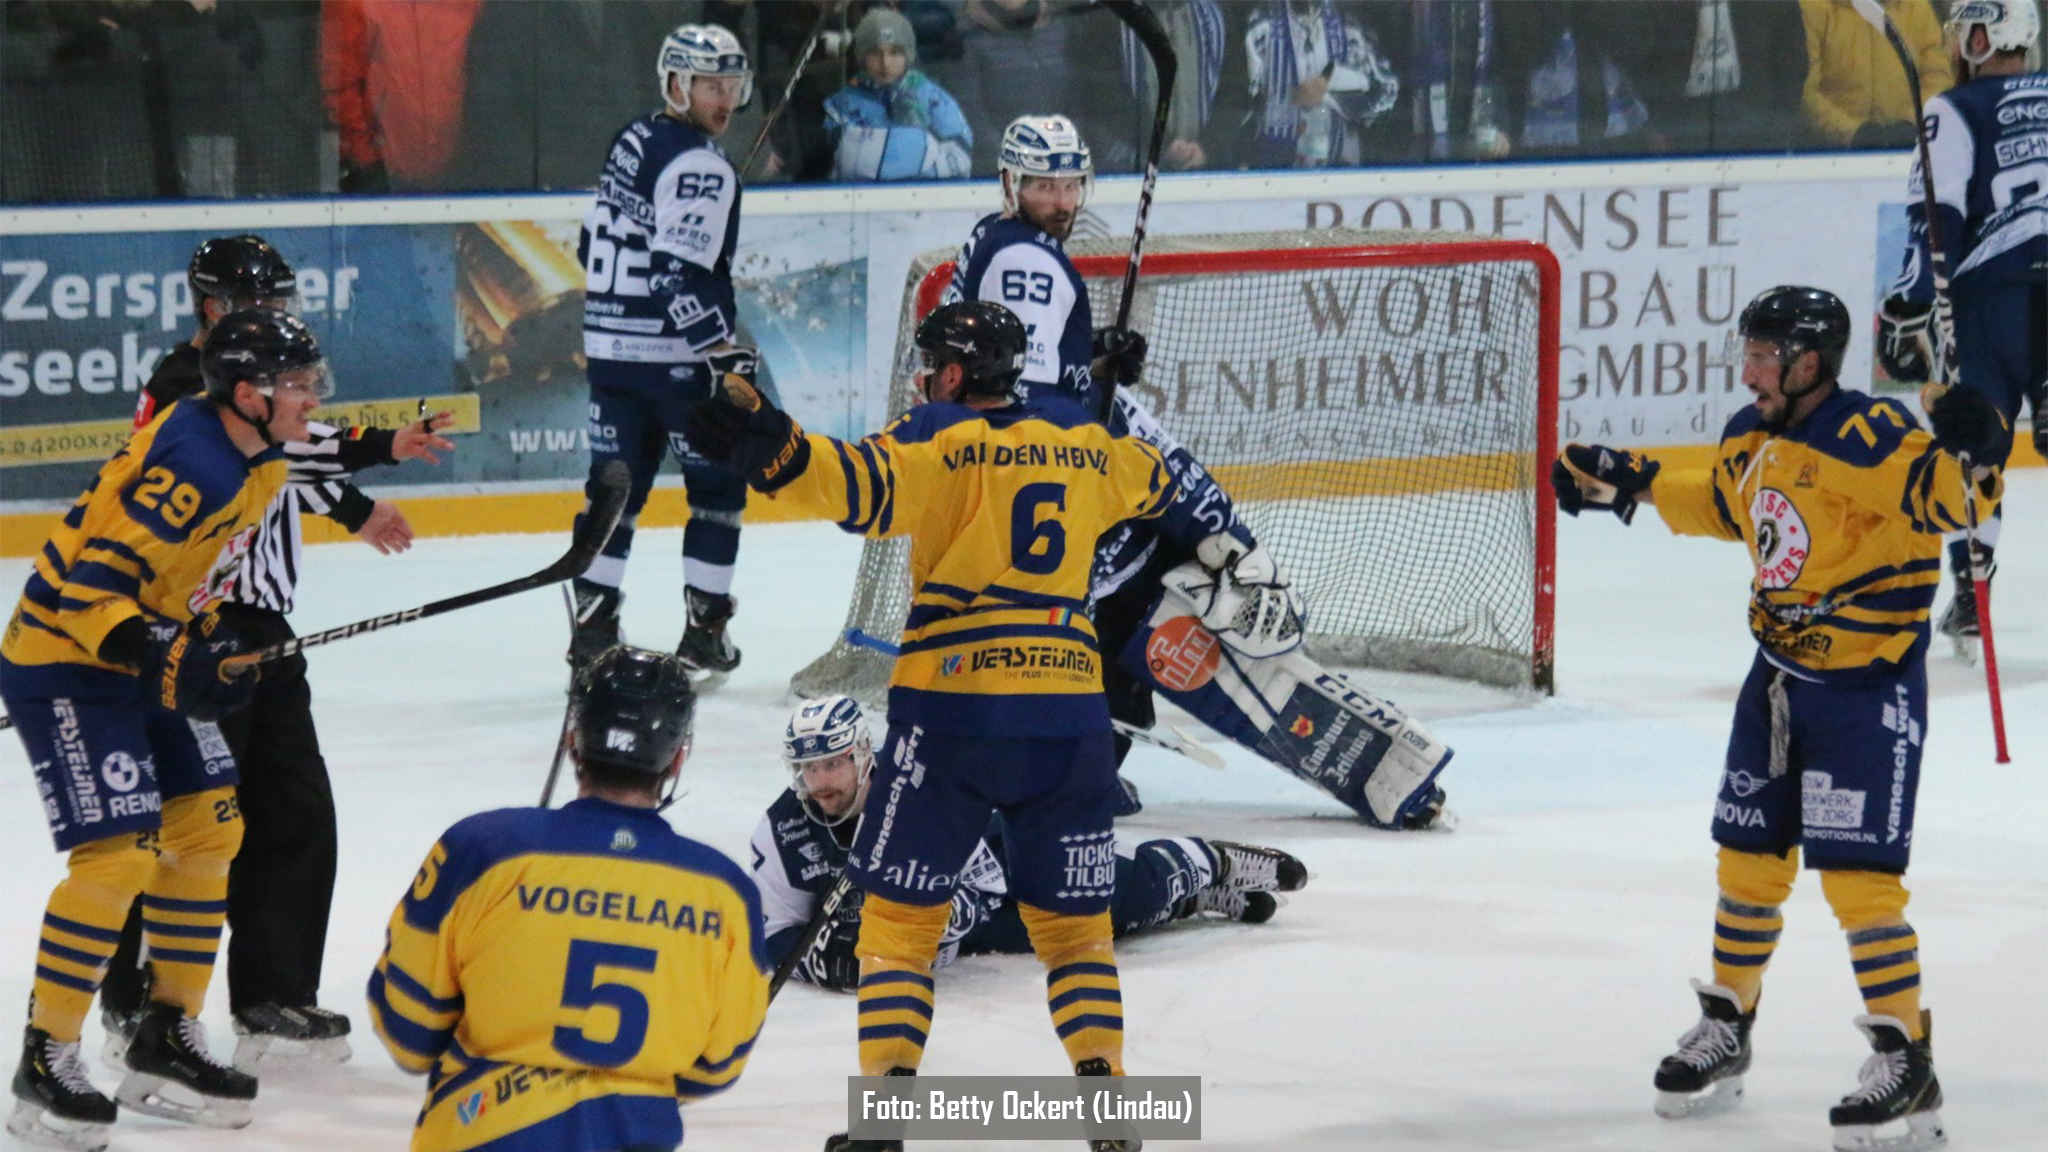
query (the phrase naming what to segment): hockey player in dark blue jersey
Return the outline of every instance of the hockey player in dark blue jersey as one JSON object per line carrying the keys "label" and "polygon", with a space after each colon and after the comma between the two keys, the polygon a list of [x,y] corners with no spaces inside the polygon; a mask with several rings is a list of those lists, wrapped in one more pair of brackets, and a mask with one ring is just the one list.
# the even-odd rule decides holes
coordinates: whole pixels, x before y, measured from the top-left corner
{"label": "hockey player in dark blue jersey", "polygon": [[[795,947],[819,902],[843,874],[857,814],[864,803],[875,758],[860,705],[850,697],[834,696],[801,702],[791,716],[784,738],[784,761],[793,779],[763,815],[752,839],[750,869],[761,895],[768,954],[777,964]],[[1110,912],[1117,937],[1205,914],[1248,923],[1265,923],[1279,908],[1275,892],[1296,890],[1306,884],[1307,870],[1295,857],[1275,849],[1190,837],[1172,837],[1118,845]],[[1015,903],[1009,896],[1000,817],[960,873],[935,968],[961,955],[1031,952],[1031,945]],[[860,921],[859,901],[844,902],[793,972],[798,979],[837,990],[852,990],[859,977],[855,947]]]}
{"label": "hockey player in dark blue jersey", "polygon": [[[2029,70],[2040,28],[2034,0],[1968,0],[1955,6],[1946,25],[1959,85],[1928,100],[1923,116],[1941,239],[1950,269],[1958,381],[1997,404],[2011,426],[2025,397],[2032,404],[2035,447],[2048,452],[2048,424],[2041,411],[2048,400],[2048,73]],[[1891,377],[1908,382],[1940,377],[1928,329],[1934,294],[1920,168],[1916,162],[1909,180],[1910,234],[1900,274],[1880,308],[1880,360]],[[1972,655],[1980,625],[1964,533],[1957,532],[1947,542],[1957,589],[1938,625],[1965,656]],[[1988,567],[1999,536],[2002,510],[1995,507],[1978,531],[1981,558]],[[1997,446],[1995,463],[2004,464],[2012,446],[2009,433]]]}
{"label": "hockey player in dark blue jersey", "polygon": [[[1091,298],[1064,248],[1093,181],[1091,152],[1070,120],[1058,115],[1026,115],[1008,125],[998,154],[1004,209],[979,221],[959,252],[945,298],[1002,302],[1028,329],[1025,389],[1061,393],[1092,412],[1103,412],[1103,389],[1112,390],[1107,426],[1150,443],[1161,452],[1181,489],[1180,502],[1206,533],[1213,555],[1198,556],[1166,539],[1150,523],[1128,522],[1106,534],[1097,551],[1090,605],[1105,654],[1104,681],[1111,712],[1118,721],[1145,729],[1155,724],[1153,693],[1162,693],[1213,729],[1333,795],[1377,827],[1432,827],[1442,820],[1444,794],[1434,781],[1451,754],[1391,706],[1315,666],[1299,651],[1304,609],[1278,565],[1236,513],[1230,496],[1124,385],[1137,382],[1147,353],[1143,334],[1121,327],[1093,328]],[[1136,788],[1124,780],[1121,816],[1139,810]],[[1117,735],[1118,762],[1129,752],[1130,738]]]}
{"label": "hockey player in dark blue jersey", "polygon": [[584,344],[590,393],[590,494],[607,462],[623,458],[632,469],[633,483],[623,518],[599,555],[575,584],[576,627],[568,659],[578,666],[618,641],[622,579],[635,522],[665,456],[673,451],[682,466],[691,511],[683,539],[687,627],[677,653],[700,671],[723,673],[736,666],[741,655],[725,631],[735,605],[730,593],[746,487],[730,470],[703,458],[683,434],[684,415],[709,392],[705,354],[730,342],[737,329],[731,267],[739,225],[741,192],[737,171],[715,141],[752,94],[753,76],[746,53],[732,34],[718,25],[680,25],[663,41],[657,67],[665,107],[632,120],[613,139],[577,248],[586,273]]}

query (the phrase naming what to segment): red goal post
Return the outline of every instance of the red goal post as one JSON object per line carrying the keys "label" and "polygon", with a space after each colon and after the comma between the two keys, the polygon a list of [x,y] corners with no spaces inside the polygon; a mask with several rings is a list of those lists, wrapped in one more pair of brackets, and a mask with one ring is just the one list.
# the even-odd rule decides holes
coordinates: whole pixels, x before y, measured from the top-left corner
{"label": "red goal post", "polygon": [[[1560,275],[1555,256],[1542,244],[1456,233],[1306,231],[1149,237],[1131,319],[1151,345],[1144,377],[1131,391],[1216,477],[1306,600],[1310,651],[1329,664],[1428,672],[1548,693],[1554,684],[1554,517],[1548,467],[1556,452]],[[866,544],[845,623],[830,649],[791,679],[798,696],[845,692],[873,702],[885,694],[890,655],[909,602],[906,543],[889,539]],[[953,248],[924,253],[911,266],[901,311],[888,416],[919,401],[907,372],[915,323],[940,303],[954,274]],[[1129,241],[1116,238],[1070,242],[1069,254],[1088,287],[1097,323],[1113,318]]]}

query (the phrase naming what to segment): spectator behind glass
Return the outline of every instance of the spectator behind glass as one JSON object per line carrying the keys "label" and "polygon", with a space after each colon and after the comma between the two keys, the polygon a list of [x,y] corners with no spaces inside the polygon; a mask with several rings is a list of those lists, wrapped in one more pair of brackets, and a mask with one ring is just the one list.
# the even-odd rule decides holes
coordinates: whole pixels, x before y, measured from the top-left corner
{"label": "spectator behind glass", "polygon": [[1648,12],[1673,11],[1671,0],[1619,0],[1594,2],[1554,0],[1515,0],[1495,5],[1502,56],[1502,88],[1508,107],[1505,118],[1516,154],[1589,155],[1653,151],[1649,110],[1639,96],[1625,64],[1640,47],[1618,17],[1631,8],[1637,18]]}
{"label": "spectator behind glass", "polygon": [[[1813,144],[1830,147],[1891,148],[1912,144],[1919,109],[1913,107],[1905,77],[1885,36],[1859,15],[1849,0],[1801,0],[1809,62],[1802,102]],[[1939,93],[1952,86],[1953,76],[1939,18],[1928,0],[1883,0],[1883,6],[1918,66],[1923,94]]]}
{"label": "spectator behind glass", "polygon": [[[1176,53],[1177,69],[1160,167],[1167,171],[1235,168],[1236,144],[1247,111],[1248,83],[1244,70],[1244,6],[1212,0],[1153,0],[1150,6],[1165,29]],[[1091,138],[1098,171],[1129,171],[1141,168],[1155,115],[1157,99],[1156,76],[1145,47],[1126,26],[1118,30],[1121,85],[1113,97],[1128,113],[1121,117],[1105,108],[1096,135]]]}
{"label": "spectator behind glass", "polygon": [[[834,148],[824,129],[824,102],[850,78],[843,56],[851,41],[850,21],[857,18],[841,0],[768,0],[705,0],[699,20],[724,26],[738,38],[756,67],[754,98],[735,112],[721,141],[736,170],[744,166],[765,121],[778,104],[821,13],[831,12],[801,77],[752,165],[739,175],[747,186],[783,181],[820,182],[830,178]],[[655,9],[674,14],[669,4],[656,4]]]}
{"label": "spectator behind glass", "polygon": [[648,44],[658,44],[674,24],[675,9],[669,5],[588,0],[491,0],[481,6],[468,39],[460,153],[445,175],[444,186],[462,191],[588,188],[594,163],[592,140],[608,140],[620,124],[651,108],[646,86],[621,81],[646,74]]}
{"label": "spectator behind glass", "polygon": [[[975,133],[973,174],[993,177],[1002,128],[1017,117],[1071,104],[1089,83],[1084,70],[1069,63],[1086,49],[1070,43],[1082,21],[1057,18],[1061,7],[1050,0],[965,0],[961,30],[961,60],[948,70],[952,79],[950,90]],[[1082,98],[1083,113],[1074,117],[1087,135],[1096,108]],[[1106,43],[1101,54],[1101,68],[1108,69]],[[1090,29],[1103,26],[1090,20]]]}
{"label": "spectator behind glass", "polygon": [[916,43],[909,20],[894,10],[876,7],[861,18],[853,37],[853,58],[860,71],[825,103],[825,126],[834,146],[833,180],[848,181],[965,178],[971,165],[972,133],[954,98],[916,68]]}
{"label": "spectator behind glass", "polygon": [[[1666,149],[1679,152],[1786,151],[1802,143],[1801,93],[1808,70],[1804,26],[1797,0],[1684,0],[1628,6],[1648,10],[1649,20],[1636,13],[1623,13],[1627,41],[1635,45],[1627,70],[1651,113],[1650,126]],[[1600,16],[1616,6],[1601,5]]]}
{"label": "spectator behind glass", "polygon": [[1244,160],[1250,168],[1312,168],[1360,162],[1360,135],[1381,121],[1397,102],[1400,86],[1389,58],[1355,18],[1348,19],[1331,0],[1273,0],[1250,15],[1244,39],[1251,106],[1244,134]]}
{"label": "spectator behind glass", "polygon": [[1366,15],[1401,56],[1401,102],[1378,141],[1367,140],[1369,154],[1433,160],[1502,158],[1510,152],[1510,139],[1503,125],[1505,102],[1502,95],[1498,4],[1493,0],[1375,0],[1362,6]]}
{"label": "spectator behind glass", "polygon": [[323,0],[320,73],[328,114],[339,132],[341,192],[360,194],[440,188],[460,143],[467,45],[482,0]]}

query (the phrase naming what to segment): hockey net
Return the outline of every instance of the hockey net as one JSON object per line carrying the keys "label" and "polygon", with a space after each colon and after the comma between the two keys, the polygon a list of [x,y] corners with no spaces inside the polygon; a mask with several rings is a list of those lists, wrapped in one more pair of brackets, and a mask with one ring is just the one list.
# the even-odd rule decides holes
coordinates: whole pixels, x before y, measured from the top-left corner
{"label": "hockey net", "polygon": [[[1547,470],[1555,454],[1559,283],[1555,257],[1542,245],[1465,234],[1373,231],[1340,246],[1328,230],[1149,238],[1129,322],[1149,337],[1150,353],[1136,395],[1218,480],[1304,598],[1310,653],[1329,665],[1425,672],[1548,693],[1552,680],[1553,507]],[[866,543],[844,627],[830,650],[792,677],[792,690],[803,697],[842,691],[873,703],[884,697],[895,644],[909,606],[908,541],[896,538]],[[1068,252],[1087,283],[1097,325],[1113,320],[1128,255],[1128,239],[1070,242]],[[956,249],[921,254],[909,271],[894,364],[906,364],[914,325],[941,301]],[[891,417],[919,402],[911,378],[900,373],[891,393]]]}

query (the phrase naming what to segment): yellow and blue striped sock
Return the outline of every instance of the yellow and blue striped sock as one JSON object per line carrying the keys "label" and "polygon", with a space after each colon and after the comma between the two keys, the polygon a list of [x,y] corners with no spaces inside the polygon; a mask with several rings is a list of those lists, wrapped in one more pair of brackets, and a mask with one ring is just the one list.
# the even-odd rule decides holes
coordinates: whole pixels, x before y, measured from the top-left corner
{"label": "yellow and blue striped sock", "polygon": [[865,900],[857,946],[861,976],[857,992],[859,1065],[864,1076],[886,1075],[896,1068],[916,1069],[920,1063],[934,1014],[933,960],[950,915],[950,902],[928,906],[903,904],[870,894]]}
{"label": "yellow and blue striped sock", "polygon": [[199,1015],[214,969],[226,914],[228,869],[241,841],[242,826],[232,787],[167,800],[165,804],[158,862],[143,888],[143,927],[153,981],[152,998],[177,1005],[189,1016]]}
{"label": "yellow and blue striped sock", "polygon": [[41,928],[34,979],[30,1023],[63,1043],[76,1041],[118,941],[130,905],[154,862],[153,854],[126,836],[91,842],[70,852],[67,875],[50,894]]}
{"label": "yellow and blue striped sock", "polygon": [[1113,924],[1108,910],[1086,916],[1061,915],[1020,902],[1018,907],[1036,951],[1047,972],[1047,1000],[1052,1022],[1072,1065],[1099,1058],[1107,1062],[1112,1075],[1123,1075],[1122,1054],[1124,1023],[1119,974],[1112,947]]}

